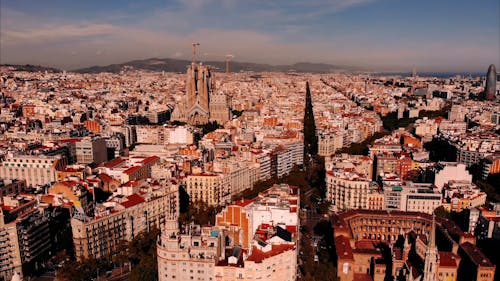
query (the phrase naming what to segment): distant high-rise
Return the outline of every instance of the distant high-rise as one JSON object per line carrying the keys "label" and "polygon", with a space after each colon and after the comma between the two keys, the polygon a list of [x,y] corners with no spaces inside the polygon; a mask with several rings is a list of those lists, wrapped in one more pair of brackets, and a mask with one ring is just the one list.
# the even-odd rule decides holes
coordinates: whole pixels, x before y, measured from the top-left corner
{"label": "distant high-rise", "polygon": [[496,89],[496,77],[497,75],[494,64],[491,64],[488,69],[486,80],[486,84],[484,94],[485,99],[489,100],[493,100],[495,99]]}

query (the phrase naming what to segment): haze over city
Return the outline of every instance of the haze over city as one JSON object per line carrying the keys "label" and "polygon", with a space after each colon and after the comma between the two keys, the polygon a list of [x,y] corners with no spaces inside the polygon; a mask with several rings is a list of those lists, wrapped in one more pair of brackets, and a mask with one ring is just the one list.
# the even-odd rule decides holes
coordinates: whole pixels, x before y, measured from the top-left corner
{"label": "haze over city", "polygon": [[289,64],[297,62],[318,62],[354,66],[377,71],[407,71],[415,67],[418,71],[453,72],[483,72],[487,65],[500,62],[499,45],[499,2],[495,0],[473,1],[431,1],[365,0],[263,1],[204,0],[152,1],[32,1],[0,1],[0,64],[37,64],[56,67],[68,70],[96,65],[103,65],[147,58],[178,58],[189,59],[191,55],[191,42],[201,42],[203,52],[228,53],[234,54],[237,61],[277,64]]}
{"label": "haze over city", "polygon": [[500,281],[500,72],[500,5],[497,0],[466,1],[462,0],[273,0],[72,1],[0,0],[0,281],[388,281]]}

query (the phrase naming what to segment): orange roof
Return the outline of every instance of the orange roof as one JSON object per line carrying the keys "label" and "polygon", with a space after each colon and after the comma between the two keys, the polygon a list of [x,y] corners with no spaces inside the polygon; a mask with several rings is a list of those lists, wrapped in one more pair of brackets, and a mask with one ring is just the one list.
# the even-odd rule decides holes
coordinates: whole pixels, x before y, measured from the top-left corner
{"label": "orange roof", "polygon": [[101,174],[98,174],[99,179],[103,181],[104,182],[111,182],[109,181],[113,180],[113,178],[107,174],[103,173],[99,173]]}
{"label": "orange roof", "polygon": [[137,194],[133,194],[127,197],[127,201],[121,203],[121,205],[125,207],[126,208],[128,208],[139,204],[145,202],[145,199]]}
{"label": "orange roof", "polygon": [[354,279],[352,280],[361,281],[373,281],[372,277],[369,274],[365,273],[354,273]]}
{"label": "orange roof", "polygon": [[349,238],[343,235],[342,235],[335,237],[335,244],[337,256],[338,258],[347,259],[353,260],[354,256],[353,258],[352,247],[351,249]]}
{"label": "orange roof", "polygon": [[159,159],[161,159],[157,156],[152,156],[148,157],[141,161],[142,164],[148,164]]}
{"label": "orange roof", "polygon": [[116,158],[103,164],[104,167],[109,168],[113,168],[123,163],[124,162],[126,161],[120,157],[119,157],[117,158]]}
{"label": "orange roof", "polygon": [[128,175],[132,174],[136,172],[142,168],[141,166],[134,166],[132,167],[131,167],[127,169],[124,171],[123,172],[123,173]]}
{"label": "orange roof", "polygon": [[236,206],[244,207],[248,205],[253,202],[253,200],[245,199],[243,200],[239,200],[234,202],[233,205],[238,205]]}
{"label": "orange roof", "polygon": [[458,267],[457,258],[458,256],[454,254],[451,252],[439,252],[439,266],[442,267]]}
{"label": "orange roof", "polygon": [[272,249],[268,252],[264,252],[258,249],[257,247],[253,246],[252,253],[247,259],[247,261],[252,261],[256,263],[262,263],[263,260],[267,258],[275,256],[283,253],[287,251],[295,249],[295,244],[280,244],[278,245],[272,245]]}

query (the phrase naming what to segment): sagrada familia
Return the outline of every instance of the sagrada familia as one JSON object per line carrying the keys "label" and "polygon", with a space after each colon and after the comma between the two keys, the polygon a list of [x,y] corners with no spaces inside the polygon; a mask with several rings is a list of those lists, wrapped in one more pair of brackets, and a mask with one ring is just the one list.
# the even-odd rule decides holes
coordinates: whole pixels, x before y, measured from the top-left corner
{"label": "sagrada familia", "polygon": [[230,120],[231,116],[230,106],[231,102],[230,97],[224,93],[215,91],[215,83],[210,66],[199,64],[194,61],[188,67],[186,81],[186,96],[175,108],[172,114],[172,120],[182,121],[192,125],[202,125],[212,121],[222,124]]}

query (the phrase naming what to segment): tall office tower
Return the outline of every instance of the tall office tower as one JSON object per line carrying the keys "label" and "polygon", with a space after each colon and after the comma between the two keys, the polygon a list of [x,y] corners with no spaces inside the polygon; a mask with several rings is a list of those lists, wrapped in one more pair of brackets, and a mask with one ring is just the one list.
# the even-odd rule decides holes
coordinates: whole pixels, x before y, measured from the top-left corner
{"label": "tall office tower", "polygon": [[485,99],[489,100],[493,100],[495,99],[496,89],[496,72],[495,65],[491,64],[488,69],[486,81],[486,85],[485,89],[484,94]]}

